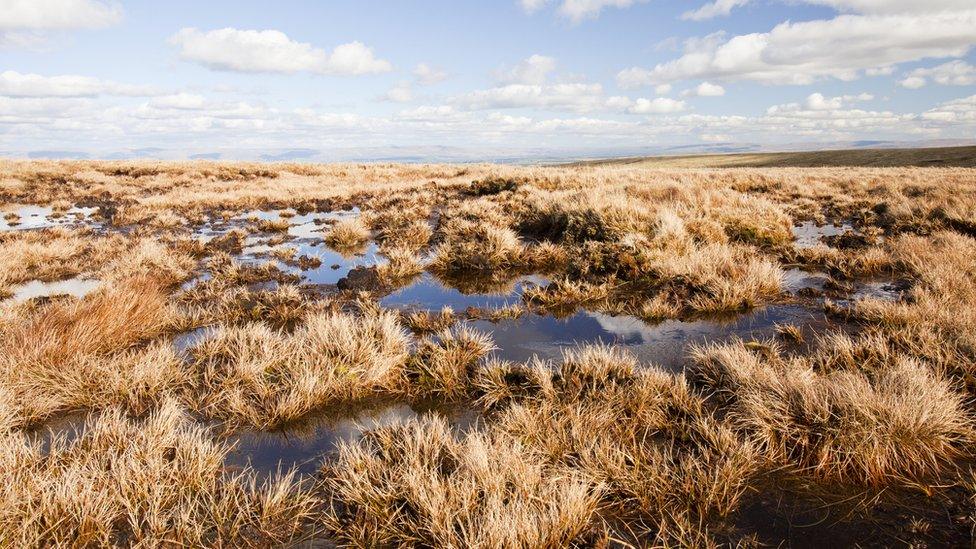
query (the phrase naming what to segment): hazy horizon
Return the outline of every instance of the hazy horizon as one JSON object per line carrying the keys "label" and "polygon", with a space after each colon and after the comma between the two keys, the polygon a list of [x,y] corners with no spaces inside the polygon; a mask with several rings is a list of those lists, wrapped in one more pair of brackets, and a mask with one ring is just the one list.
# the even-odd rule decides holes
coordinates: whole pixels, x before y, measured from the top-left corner
{"label": "hazy horizon", "polygon": [[976,143],[976,6],[969,0],[934,0],[923,5],[903,0],[717,0],[692,3],[660,0],[509,0],[461,5],[445,1],[356,3],[278,2],[273,7],[257,2],[166,3],[101,0],[0,0],[0,156],[24,158],[206,158],[236,160],[367,160],[516,161],[702,152],[801,150],[874,146],[923,146]]}

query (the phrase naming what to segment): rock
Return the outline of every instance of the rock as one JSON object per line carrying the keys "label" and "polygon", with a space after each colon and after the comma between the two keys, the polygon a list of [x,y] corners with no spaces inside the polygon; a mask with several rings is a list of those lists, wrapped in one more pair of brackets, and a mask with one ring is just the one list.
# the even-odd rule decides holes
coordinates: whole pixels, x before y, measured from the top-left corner
{"label": "rock", "polygon": [[347,276],[341,279],[337,282],[337,286],[340,290],[363,291],[374,291],[381,288],[382,283],[376,267],[372,266],[368,267],[359,266],[352,269]]}

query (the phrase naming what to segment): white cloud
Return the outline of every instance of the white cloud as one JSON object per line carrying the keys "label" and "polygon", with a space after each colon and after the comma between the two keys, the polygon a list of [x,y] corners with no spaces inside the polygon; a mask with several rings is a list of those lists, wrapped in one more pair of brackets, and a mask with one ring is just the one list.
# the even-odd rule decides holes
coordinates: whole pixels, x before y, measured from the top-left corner
{"label": "white cloud", "polygon": [[687,20],[700,21],[722,16],[728,16],[734,8],[748,4],[752,0],[716,0],[708,4],[706,4],[695,10],[688,11],[682,14],[681,18]]}
{"label": "white cloud", "polygon": [[432,85],[440,82],[446,79],[448,75],[445,71],[425,63],[420,63],[413,69],[413,74],[417,82],[423,85]]}
{"label": "white cloud", "polygon": [[903,87],[910,89],[917,89],[925,86],[927,82],[925,78],[910,76],[900,81],[899,84]]}
{"label": "white cloud", "polygon": [[372,50],[360,42],[352,42],[336,46],[330,53],[309,44],[294,41],[278,30],[243,30],[227,28],[203,32],[194,28],[184,28],[169,39],[171,43],[179,47],[181,59],[198,63],[211,69],[241,72],[260,72],[283,73],[308,72],[339,75],[358,75],[388,72],[393,69],[389,62],[376,58]]}
{"label": "white cloud", "polygon": [[908,73],[905,79],[901,80],[900,84],[904,87],[914,89],[923,87],[929,78],[941,85],[957,85],[961,86],[976,85],[976,67],[961,60],[955,60],[930,68],[918,68]]}
{"label": "white cloud", "polygon": [[725,95],[725,88],[720,85],[707,82],[702,82],[697,87],[685,91],[682,95],[686,97],[692,96],[705,97],[716,97]]}
{"label": "white cloud", "polygon": [[867,93],[863,93],[856,95],[847,95],[831,97],[826,97],[820,93],[813,93],[806,98],[805,103],[806,107],[811,110],[833,110],[840,109],[846,105],[855,102],[860,102],[873,100],[874,96]]}
{"label": "white cloud", "polygon": [[645,0],[563,0],[559,10],[560,14],[570,19],[575,23],[587,18],[596,18],[606,7],[627,8],[639,1],[647,1]]}
{"label": "white cloud", "polygon": [[934,121],[953,123],[967,122],[970,123],[976,123],[976,94],[966,97],[945,102],[936,107],[925,112],[921,115],[923,119]]}
{"label": "white cloud", "polygon": [[549,0],[519,0],[522,9],[528,13],[533,13],[543,8],[547,4],[549,3]]}
{"label": "white cloud", "polygon": [[639,98],[634,103],[627,111],[635,114],[650,114],[673,113],[685,110],[686,106],[684,101],[661,97],[653,99]]}
{"label": "white cloud", "polygon": [[553,57],[535,54],[518,63],[515,67],[510,69],[497,71],[495,76],[497,80],[503,83],[514,84],[532,84],[536,85],[543,84],[548,78],[549,74],[555,70],[556,65],[556,61]]}
{"label": "white cloud", "polygon": [[154,95],[154,91],[151,87],[125,84],[90,77],[75,75],[44,76],[31,73],[25,74],[13,71],[5,71],[0,74],[0,95],[15,97],[92,97],[102,95],[141,96]]}
{"label": "white cloud", "polygon": [[928,13],[949,10],[963,10],[974,7],[971,0],[928,0],[924,2],[917,0],[802,0],[809,4],[828,6],[842,12],[847,12],[867,14],[918,13]]}
{"label": "white cloud", "polygon": [[[688,41],[681,57],[648,69],[635,67],[618,72],[617,80],[621,86],[630,87],[699,78],[726,80],[751,80],[769,84],[808,84],[828,77],[847,81],[857,79],[863,71],[890,67],[896,64],[930,58],[963,56],[976,42],[976,8],[953,11],[930,10],[916,13],[841,15],[832,19],[781,23],[767,33],[756,33],[727,37],[720,33]],[[945,6],[952,7],[958,3],[946,1]]]}
{"label": "white cloud", "polygon": [[[589,18],[595,18],[607,7],[622,8],[627,8],[637,3],[645,2],[648,0],[561,0],[557,11],[562,16],[569,19],[575,24]],[[522,9],[528,13],[533,13],[552,3],[551,0],[519,0]]]}
{"label": "white cloud", "polygon": [[[450,105],[425,105],[386,117],[368,117],[351,113],[322,111],[314,108],[278,109],[248,102],[214,101],[190,93],[155,98],[138,106],[105,104],[109,99],[73,98],[0,98],[0,145],[10,154],[20,154],[39,149],[65,149],[65,143],[79,143],[70,150],[83,150],[102,157],[114,147],[163,147],[179,158],[180,151],[207,152],[218,150],[255,151],[242,157],[252,159],[276,148],[309,148],[324,152],[318,159],[332,159],[331,151],[363,147],[349,154],[356,158],[375,153],[378,143],[390,154],[401,157],[405,151],[454,143],[478,152],[498,147],[510,152],[514,150],[581,150],[589,145],[605,151],[617,146],[637,147],[653,143],[686,144],[697,140],[746,143],[813,142],[835,145],[846,140],[867,139],[967,138],[976,130],[976,95],[948,101],[921,113],[902,113],[845,108],[813,110],[802,102],[773,106],[760,116],[709,115],[675,112],[649,113],[655,117],[635,116],[623,120],[593,116],[547,118],[518,114],[465,111]],[[660,101],[655,108],[649,99],[629,102],[635,110],[667,110]],[[605,99],[619,107],[627,104],[621,97]],[[862,96],[847,96],[851,102]]]}
{"label": "white cloud", "polygon": [[463,115],[453,107],[448,105],[423,105],[412,109],[401,111],[397,114],[397,119],[421,122],[433,122],[444,121],[450,119],[455,119]]}
{"label": "white cloud", "polygon": [[206,104],[205,98],[201,95],[182,92],[181,93],[157,97],[151,100],[148,105],[154,108],[165,109],[192,110],[197,110],[205,108]]}
{"label": "white cloud", "polygon": [[384,100],[401,103],[413,101],[413,91],[409,81],[400,81],[389,90],[386,93],[382,98]]}
{"label": "white cloud", "polygon": [[672,84],[660,84],[656,86],[654,90],[657,95],[665,95],[669,94],[672,90]]}
{"label": "white cloud", "polygon": [[452,98],[452,102],[463,108],[474,110],[482,110],[506,108],[535,108],[578,111],[592,110],[604,107],[603,90],[601,84],[575,83],[546,85],[513,84],[482,90],[478,90]]}
{"label": "white cloud", "polygon": [[122,9],[117,3],[94,0],[4,0],[0,6],[0,31],[13,30],[57,30],[101,28],[116,24],[122,19]]}

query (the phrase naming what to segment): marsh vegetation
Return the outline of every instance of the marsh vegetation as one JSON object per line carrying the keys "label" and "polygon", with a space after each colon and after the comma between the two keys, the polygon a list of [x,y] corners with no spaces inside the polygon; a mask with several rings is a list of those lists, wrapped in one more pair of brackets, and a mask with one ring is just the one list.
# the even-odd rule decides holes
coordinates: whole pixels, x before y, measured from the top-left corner
{"label": "marsh vegetation", "polygon": [[962,168],[658,169],[629,165],[550,167],[4,161],[0,174],[0,546],[266,546],[332,543],[344,546],[478,547],[815,545],[970,545],[976,528],[974,399],[976,395],[976,171]]}

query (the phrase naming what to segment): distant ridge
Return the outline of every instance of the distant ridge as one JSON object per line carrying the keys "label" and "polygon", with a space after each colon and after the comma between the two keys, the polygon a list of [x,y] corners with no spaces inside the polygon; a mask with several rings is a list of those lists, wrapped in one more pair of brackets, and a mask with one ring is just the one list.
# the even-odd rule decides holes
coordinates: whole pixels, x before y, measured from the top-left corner
{"label": "distant ridge", "polygon": [[851,149],[792,152],[750,152],[727,154],[705,154],[635,157],[578,161],[567,164],[578,166],[618,165],[635,165],[651,167],[722,168],[747,167],[962,167],[976,167],[976,146],[961,146],[955,147]]}

